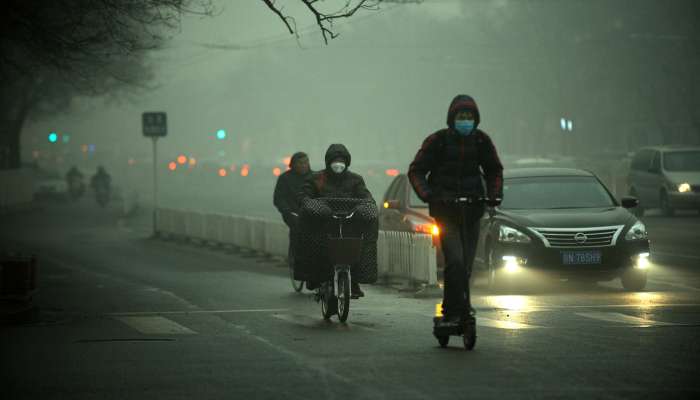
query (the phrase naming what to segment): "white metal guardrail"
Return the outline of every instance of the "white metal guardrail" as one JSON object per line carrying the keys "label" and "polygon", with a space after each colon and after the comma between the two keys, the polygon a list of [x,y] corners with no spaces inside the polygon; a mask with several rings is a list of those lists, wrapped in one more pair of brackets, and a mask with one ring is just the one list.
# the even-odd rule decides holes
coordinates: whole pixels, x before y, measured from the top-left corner
{"label": "white metal guardrail", "polygon": [[[195,240],[250,249],[271,255],[286,257],[289,243],[288,228],[282,222],[244,216],[215,214],[208,214],[196,211],[165,208],[157,209],[156,230],[159,234],[171,237]],[[378,272],[380,279],[391,278],[408,279],[410,282],[437,285],[436,255],[431,236],[426,234],[417,234],[406,232],[380,231],[377,246]]]}

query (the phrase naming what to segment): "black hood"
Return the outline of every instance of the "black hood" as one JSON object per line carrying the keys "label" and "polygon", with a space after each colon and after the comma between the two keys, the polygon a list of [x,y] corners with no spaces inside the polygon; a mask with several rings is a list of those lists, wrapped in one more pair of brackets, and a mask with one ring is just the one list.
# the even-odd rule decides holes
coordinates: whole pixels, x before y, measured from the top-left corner
{"label": "black hood", "polygon": [[346,170],[350,166],[351,160],[351,156],[349,152],[346,147],[342,144],[333,144],[329,146],[329,147],[325,155],[325,161],[326,169],[330,170],[330,164],[334,159],[338,158],[342,158],[345,162],[346,166]]}
{"label": "black hood", "polygon": [[457,95],[452,101],[448,110],[447,119],[447,124],[450,128],[454,128],[454,119],[455,115],[458,111],[467,110],[472,111],[475,115],[475,129],[479,126],[480,122],[480,115],[478,107],[475,101],[470,95]]}

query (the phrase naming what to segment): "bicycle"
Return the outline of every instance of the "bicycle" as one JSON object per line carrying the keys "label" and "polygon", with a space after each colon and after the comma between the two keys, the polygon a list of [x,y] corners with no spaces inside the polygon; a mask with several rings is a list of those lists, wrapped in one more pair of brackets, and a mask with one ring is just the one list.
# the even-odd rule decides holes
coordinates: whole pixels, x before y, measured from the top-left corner
{"label": "bicycle", "polygon": [[328,256],[329,264],[333,269],[333,274],[331,279],[321,283],[317,291],[316,299],[321,303],[322,315],[325,320],[329,320],[336,313],[340,322],[346,322],[349,314],[351,293],[351,267],[360,261],[363,240],[363,236],[357,237],[348,237],[343,234],[343,225],[351,220],[355,213],[354,211],[349,213],[345,212],[333,212],[332,217],[338,225],[338,237],[328,236]]}

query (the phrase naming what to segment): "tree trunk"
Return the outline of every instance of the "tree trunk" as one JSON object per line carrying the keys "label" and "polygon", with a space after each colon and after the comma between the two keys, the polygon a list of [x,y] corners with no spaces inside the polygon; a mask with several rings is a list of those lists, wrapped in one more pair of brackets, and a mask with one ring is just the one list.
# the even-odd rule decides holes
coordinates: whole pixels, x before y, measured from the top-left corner
{"label": "tree trunk", "polygon": [[9,91],[4,93],[0,107],[0,169],[17,169],[21,167],[21,133],[29,112],[31,106],[30,97],[26,90],[27,88],[20,85],[18,91]]}

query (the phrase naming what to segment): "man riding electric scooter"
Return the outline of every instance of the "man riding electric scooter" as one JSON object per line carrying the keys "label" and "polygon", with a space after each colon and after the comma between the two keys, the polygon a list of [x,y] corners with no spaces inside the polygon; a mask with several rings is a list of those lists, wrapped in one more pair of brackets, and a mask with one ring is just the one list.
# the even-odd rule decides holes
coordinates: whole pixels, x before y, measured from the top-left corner
{"label": "man riding electric scooter", "polygon": [[[429,205],[430,215],[436,219],[441,231],[440,238],[445,259],[444,288],[442,307],[443,318],[436,321],[436,327],[462,326],[466,321],[474,326],[474,311],[471,305],[470,290],[470,280],[480,227],[479,221],[484,212],[484,196],[488,199],[485,204],[492,206],[499,204],[502,194],[502,166],[495,147],[489,136],[478,128],[480,121],[479,109],[473,98],[466,95],[458,95],[452,100],[447,115],[447,127],[432,134],[425,139],[409,168],[408,176],[417,195]],[[486,182],[486,189],[482,182],[482,174]],[[465,346],[468,341],[465,332]]]}

